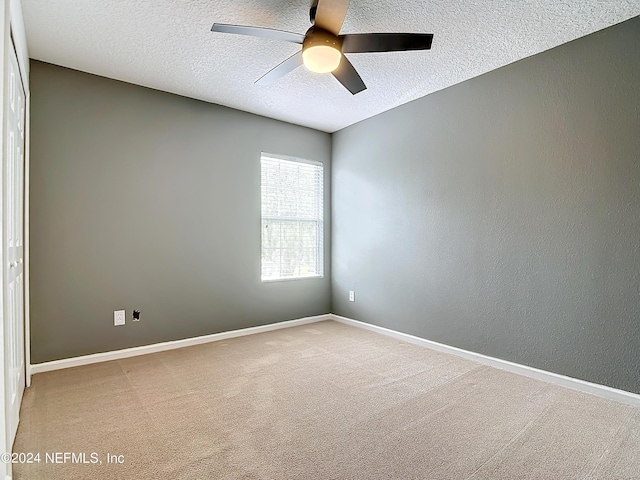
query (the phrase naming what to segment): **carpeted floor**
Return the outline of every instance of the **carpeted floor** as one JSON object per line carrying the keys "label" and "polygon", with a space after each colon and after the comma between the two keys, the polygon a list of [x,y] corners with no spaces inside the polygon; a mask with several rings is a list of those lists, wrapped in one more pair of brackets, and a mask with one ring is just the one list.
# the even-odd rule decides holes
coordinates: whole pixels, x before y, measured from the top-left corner
{"label": "carpeted floor", "polygon": [[14,452],[40,453],[40,463],[14,465],[15,479],[190,479],[560,479],[640,479],[640,409],[481,365],[335,322],[329,321],[122,360],[34,375],[32,386],[25,393]]}

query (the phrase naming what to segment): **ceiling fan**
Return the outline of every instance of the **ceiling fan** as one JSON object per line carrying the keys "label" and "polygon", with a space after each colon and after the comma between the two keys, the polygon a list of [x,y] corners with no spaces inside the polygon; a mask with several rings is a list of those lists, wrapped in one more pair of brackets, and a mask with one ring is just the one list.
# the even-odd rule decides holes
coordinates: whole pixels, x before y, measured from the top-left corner
{"label": "ceiling fan", "polygon": [[339,34],[344,21],[350,0],[314,0],[310,10],[311,27],[304,35],[300,34],[260,27],[221,24],[215,23],[210,30],[214,32],[237,34],[290,42],[302,45],[302,49],[259,78],[255,83],[261,85],[269,85],[303,64],[311,71],[319,73],[331,73],[342,85],[354,95],[366,89],[364,82],[344,54],[349,53],[363,53],[420,50],[427,50],[431,48],[433,34],[409,33],[389,33]]}

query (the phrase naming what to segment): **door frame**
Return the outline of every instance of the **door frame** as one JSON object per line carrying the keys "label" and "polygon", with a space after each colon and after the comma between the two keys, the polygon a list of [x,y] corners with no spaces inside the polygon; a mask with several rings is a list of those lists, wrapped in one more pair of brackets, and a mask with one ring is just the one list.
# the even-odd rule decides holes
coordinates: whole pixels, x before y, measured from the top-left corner
{"label": "door frame", "polygon": [[[25,315],[24,335],[25,339],[24,349],[25,355],[25,384],[30,385],[29,295],[29,241],[28,237],[29,215],[29,153],[30,119],[29,61],[27,48],[26,35],[20,0],[3,1],[0,10],[0,96],[1,100],[0,117],[0,158],[4,165],[6,152],[5,117],[5,104],[8,97],[7,86],[5,79],[8,59],[9,49],[15,49],[17,59],[25,95],[25,144],[24,148],[25,160],[25,192],[24,207],[25,211],[24,240],[24,273],[25,303],[24,307]],[[4,338],[4,317],[2,317],[0,332],[0,341],[3,347],[0,361],[0,452],[11,451],[11,445],[7,445],[8,437],[6,417]],[[11,479],[12,474],[11,465],[0,462],[0,478],[7,480]],[[0,315],[2,315],[4,303],[4,295],[0,293]],[[4,291],[0,274],[0,292]],[[5,261],[2,255],[0,247],[0,263]],[[0,181],[0,198],[2,198],[2,186]]]}
{"label": "door frame", "polygon": [[20,0],[10,0],[10,30],[9,47],[14,48],[20,72],[21,80],[25,96],[25,116],[24,121],[25,133],[24,156],[24,201],[23,205],[24,211],[24,277],[24,354],[26,387],[30,386],[31,382],[30,353],[30,303],[29,286],[30,282],[29,267],[29,182],[30,171],[29,167],[30,135],[30,104],[31,100],[29,86],[29,60],[27,48],[26,34]]}

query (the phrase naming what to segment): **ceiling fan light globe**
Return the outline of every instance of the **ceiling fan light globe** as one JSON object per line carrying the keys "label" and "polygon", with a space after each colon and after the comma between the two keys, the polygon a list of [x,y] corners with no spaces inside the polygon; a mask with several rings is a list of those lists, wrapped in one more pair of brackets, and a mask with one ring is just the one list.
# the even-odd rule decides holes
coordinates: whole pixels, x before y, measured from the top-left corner
{"label": "ceiling fan light globe", "polygon": [[333,72],[339,66],[342,56],[341,52],[332,46],[326,45],[315,45],[304,49],[302,54],[304,64],[310,71],[318,73],[326,73]]}

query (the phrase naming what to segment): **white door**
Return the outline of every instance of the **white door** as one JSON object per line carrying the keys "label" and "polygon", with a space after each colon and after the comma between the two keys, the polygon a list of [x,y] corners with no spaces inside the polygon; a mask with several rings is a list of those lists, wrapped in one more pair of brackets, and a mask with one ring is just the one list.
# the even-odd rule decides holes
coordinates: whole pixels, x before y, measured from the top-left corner
{"label": "white door", "polygon": [[13,443],[18,425],[20,404],[25,385],[24,343],[24,194],[25,96],[15,51],[11,47],[7,69],[8,100],[6,104],[6,162],[3,166],[4,196],[3,201],[4,209],[2,230],[4,234],[2,258],[5,260],[3,268],[4,282],[4,323],[6,419],[9,449]]}

